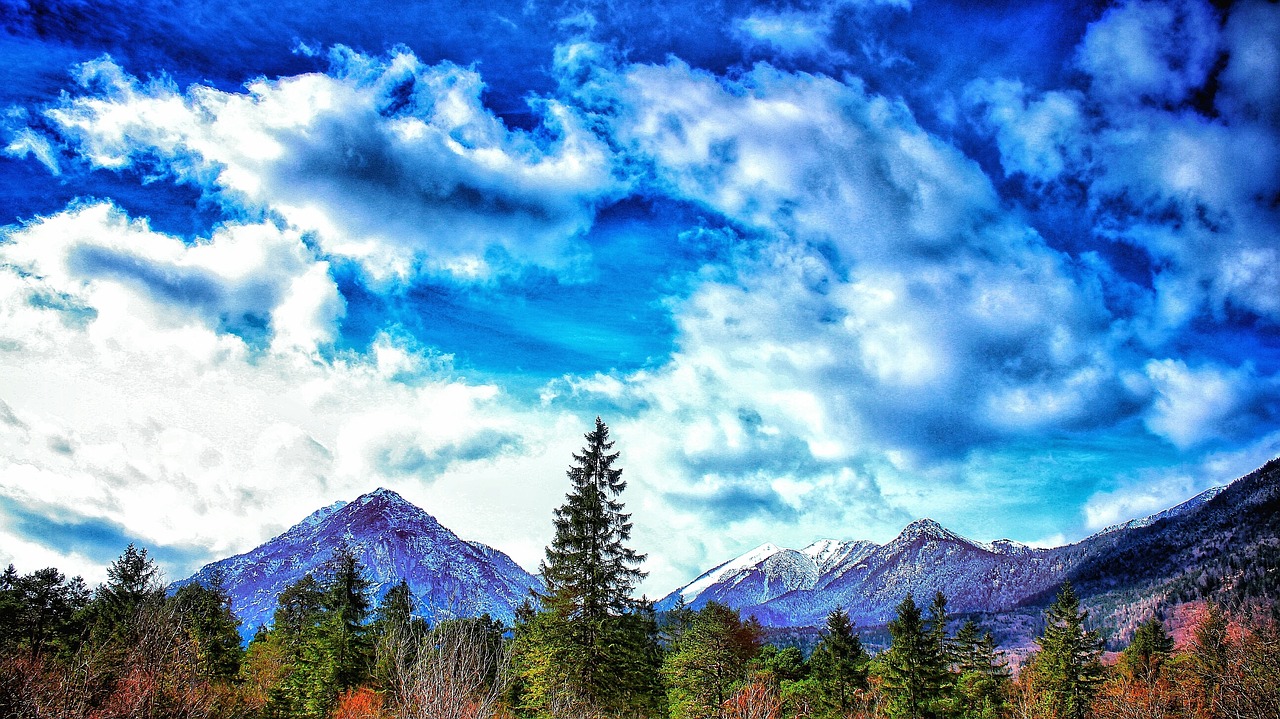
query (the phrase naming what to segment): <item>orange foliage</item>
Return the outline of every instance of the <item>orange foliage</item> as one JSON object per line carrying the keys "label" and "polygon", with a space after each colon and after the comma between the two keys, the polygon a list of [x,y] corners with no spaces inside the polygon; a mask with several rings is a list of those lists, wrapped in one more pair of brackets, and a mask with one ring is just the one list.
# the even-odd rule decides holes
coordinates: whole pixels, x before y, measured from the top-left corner
{"label": "orange foliage", "polygon": [[782,707],[782,701],[773,687],[759,680],[755,680],[739,689],[723,704],[725,719],[780,719]]}
{"label": "orange foliage", "polygon": [[340,695],[331,715],[331,719],[384,719],[385,715],[383,711],[383,698],[381,694],[368,687],[363,686],[346,691]]}

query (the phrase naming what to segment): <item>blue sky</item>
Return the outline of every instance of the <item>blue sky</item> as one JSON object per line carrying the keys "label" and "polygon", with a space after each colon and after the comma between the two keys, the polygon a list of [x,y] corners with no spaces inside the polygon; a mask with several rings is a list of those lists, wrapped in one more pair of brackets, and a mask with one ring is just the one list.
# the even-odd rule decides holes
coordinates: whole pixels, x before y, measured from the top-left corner
{"label": "blue sky", "polygon": [[605,2],[382,3],[231,0],[223,4],[7,2],[0,42],[0,561],[99,576],[128,538],[152,548],[175,579],[207,561],[251,548],[320,506],[385,485],[400,491],[463,536],[493,544],[533,569],[549,536],[570,456],[598,413],[617,439],[651,594],[662,594],[709,566],[766,541],[798,547],[822,537],[886,541],[910,520],[927,515],[968,536],[1055,545],[1164,508],[1280,455],[1280,8],[1273,4],[996,2],[670,3],[661,8]]}

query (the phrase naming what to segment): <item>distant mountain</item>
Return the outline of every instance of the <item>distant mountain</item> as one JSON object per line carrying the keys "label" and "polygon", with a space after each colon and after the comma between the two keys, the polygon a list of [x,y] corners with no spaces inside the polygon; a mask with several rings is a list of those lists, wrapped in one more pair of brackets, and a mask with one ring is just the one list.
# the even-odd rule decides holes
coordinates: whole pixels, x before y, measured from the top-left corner
{"label": "distant mountain", "polygon": [[338,502],[318,510],[276,538],[248,552],[206,565],[193,576],[173,584],[171,590],[193,581],[209,582],[220,573],[232,599],[232,608],[240,618],[242,634],[251,635],[259,625],[271,623],[279,592],[308,573],[317,571],[331,556],[333,549],[344,541],[355,550],[379,599],[401,579],[406,580],[416,601],[416,613],[430,620],[458,616],[477,616],[484,613],[511,624],[515,611],[532,588],[541,588],[540,580],[517,565],[509,556],[482,543],[463,541],[426,512],[390,490],[378,489],[349,502]]}
{"label": "distant mountain", "polygon": [[[965,538],[926,518],[912,523],[887,544],[823,540],[798,551],[767,544],[704,573],[658,602],[658,610],[670,609],[680,597],[694,609],[714,600],[740,609],[772,627],[811,627],[819,625],[833,608],[842,607],[862,626],[882,625],[893,617],[895,607],[909,592],[925,603],[939,590],[947,596],[951,612],[992,614],[1024,612],[1048,601],[1068,577],[1086,599],[1092,598],[1101,623],[1124,627],[1132,610],[1155,593],[1173,603],[1203,596],[1230,582],[1263,582],[1256,569],[1240,569],[1234,579],[1230,570],[1249,558],[1265,556],[1274,569],[1280,556],[1280,462],[1274,461],[1227,487],[1216,487],[1161,513],[1112,526],[1079,542],[1051,549],[1035,548],[1005,539],[987,543]],[[1274,575],[1269,586],[1280,584]]]}

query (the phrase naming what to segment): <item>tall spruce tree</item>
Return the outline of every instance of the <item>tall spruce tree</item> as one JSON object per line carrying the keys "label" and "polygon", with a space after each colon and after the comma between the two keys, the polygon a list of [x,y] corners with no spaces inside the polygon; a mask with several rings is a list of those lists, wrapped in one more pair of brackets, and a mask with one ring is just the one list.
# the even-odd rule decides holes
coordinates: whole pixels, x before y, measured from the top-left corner
{"label": "tall spruce tree", "polygon": [[1166,632],[1160,619],[1154,616],[1139,625],[1130,644],[1121,655],[1120,664],[1122,669],[1130,678],[1149,682],[1156,679],[1164,662],[1174,650],[1174,642],[1171,636]]}
{"label": "tall spruce tree", "polygon": [[544,604],[565,618],[583,620],[585,624],[598,623],[611,614],[619,614],[636,607],[630,592],[646,574],[637,567],[644,558],[623,543],[630,539],[632,524],[618,497],[626,487],[621,468],[613,467],[620,453],[609,453],[613,446],[606,424],[597,416],[594,430],[586,435],[587,445],[573,456],[574,463],[567,472],[572,488],[563,505],[554,511],[555,535],[540,569],[547,587]]}
{"label": "tall spruce tree", "polygon": [[968,620],[958,630],[952,642],[954,660],[958,674],[953,691],[956,714],[961,719],[992,719],[1003,716],[1009,689],[1010,674],[1007,663],[1003,662],[997,653],[995,642],[990,632],[981,632],[976,622]]}
{"label": "tall spruce tree", "polygon": [[107,582],[98,587],[90,607],[93,618],[93,635],[100,641],[117,641],[127,645],[136,641],[142,614],[145,610],[158,608],[164,601],[165,589],[160,576],[158,567],[145,548],[139,549],[130,543],[122,555],[107,568]]}
{"label": "tall spruce tree", "polygon": [[1088,612],[1081,609],[1078,597],[1068,580],[1063,586],[1054,603],[1046,612],[1046,626],[1042,635],[1038,640],[1041,650],[1033,661],[1035,685],[1041,690],[1043,712],[1052,719],[1083,719],[1089,714],[1091,702],[1103,677],[1103,670],[1100,660],[1103,645],[1097,634],[1085,628]]}
{"label": "tall spruce tree", "polygon": [[[658,652],[648,645],[657,643],[652,618],[630,592],[645,575],[638,566],[644,557],[627,545],[633,526],[619,496],[626,486],[606,424],[597,416],[594,430],[585,435],[586,443],[567,472],[572,488],[554,515],[555,534],[540,568],[547,589],[540,596],[543,611],[517,630],[516,658],[520,685],[526,688],[519,705],[537,711],[586,712],[633,710],[640,704],[651,704],[652,683],[645,678],[657,670]],[[648,665],[651,671],[642,671],[637,663]]]}
{"label": "tall spruce tree", "polygon": [[825,631],[810,660],[813,675],[818,681],[823,703],[828,708],[838,711],[842,717],[851,711],[856,690],[867,688],[869,655],[864,648],[849,616],[842,608],[837,608],[827,616]]}
{"label": "tall spruce tree", "polygon": [[927,622],[910,592],[896,608],[896,618],[888,623],[891,645],[884,657],[884,686],[889,698],[888,714],[895,719],[931,719],[939,715],[947,671],[935,632],[938,625],[936,615],[933,622]]}

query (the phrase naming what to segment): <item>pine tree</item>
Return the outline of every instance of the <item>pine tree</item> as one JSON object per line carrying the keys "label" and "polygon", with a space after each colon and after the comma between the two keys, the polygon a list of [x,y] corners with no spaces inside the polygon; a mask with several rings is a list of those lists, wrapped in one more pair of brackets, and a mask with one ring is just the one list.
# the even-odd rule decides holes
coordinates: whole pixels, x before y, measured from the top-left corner
{"label": "pine tree", "polygon": [[1132,679],[1151,682],[1158,676],[1161,667],[1174,648],[1174,643],[1158,618],[1153,617],[1139,625],[1131,642],[1122,654],[1120,662],[1125,673]]}
{"label": "pine tree", "polygon": [[50,648],[64,653],[73,651],[81,638],[82,614],[89,601],[90,593],[79,576],[68,580],[55,568],[45,568],[27,575],[18,576],[11,564],[0,583],[0,616],[5,616],[3,623],[5,639],[27,648],[32,656]]}
{"label": "pine tree", "polygon": [[329,680],[336,691],[340,692],[357,686],[368,676],[372,657],[372,645],[366,625],[372,605],[370,594],[371,582],[366,578],[363,567],[351,547],[341,543],[335,550],[326,567],[326,590],[324,599],[325,619],[322,625],[322,642],[329,667]]}
{"label": "pine tree", "polygon": [[953,641],[953,656],[958,674],[956,678],[954,692],[957,716],[963,719],[991,719],[1002,716],[1008,694],[1010,674],[1007,665],[997,655],[995,642],[990,632],[980,632],[976,622],[968,619],[957,632]]}
{"label": "pine tree", "polygon": [[547,586],[544,604],[567,619],[583,620],[584,626],[599,622],[608,615],[626,612],[634,607],[630,592],[646,574],[637,568],[644,557],[625,545],[631,534],[630,514],[623,513],[623,503],[617,499],[626,486],[621,469],[613,467],[620,453],[609,453],[615,444],[609,440],[609,428],[597,416],[595,430],[585,435],[587,443],[568,471],[572,490],[554,514],[555,535],[540,569]]}
{"label": "pine tree", "polygon": [[644,609],[644,603],[632,599],[631,591],[645,575],[638,567],[644,557],[625,544],[631,537],[632,524],[618,496],[626,487],[606,424],[597,416],[595,430],[585,435],[587,444],[574,458],[568,473],[572,489],[554,515],[555,534],[540,569],[547,589],[540,597],[544,611],[517,632],[515,659],[525,695],[518,701],[523,707],[546,710],[553,705],[594,712],[651,703],[652,682],[636,664],[647,664],[650,676],[657,667],[656,634],[652,617]]}
{"label": "pine tree", "polygon": [[94,620],[93,634],[101,641],[115,640],[127,645],[134,642],[139,628],[140,615],[145,609],[158,607],[164,601],[165,591],[159,575],[159,569],[144,548],[139,550],[131,542],[122,555],[107,568],[108,580],[97,588],[90,610]]}
{"label": "pine tree", "polygon": [[892,644],[884,657],[884,685],[889,698],[889,715],[897,719],[927,719],[937,716],[942,699],[946,671],[935,631],[938,624],[936,616],[933,622],[927,623],[912,595],[908,594],[896,608],[897,616],[888,626]]}
{"label": "pine tree", "polygon": [[240,621],[232,611],[230,597],[223,586],[221,576],[216,576],[208,587],[194,581],[179,588],[170,601],[183,630],[195,646],[201,671],[209,677],[229,680],[238,674],[243,654],[239,632]]}
{"label": "pine tree", "polygon": [[695,616],[691,625],[672,648],[662,665],[662,674],[668,687],[671,715],[675,719],[704,719],[721,716],[721,707],[746,676],[749,663],[760,652],[762,630],[757,622],[742,620],[738,611],[713,601],[706,604]]}
{"label": "pine tree", "polygon": [[1041,693],[1042,708],[1051,719],[1083,719],[1088,715],[1091,702],[1103,677],[1103,670],[1100,662],[1101,642],[1097,634],[1084,628],[1089,612],[1081,610],[1079,600],[1070,583],[1065,582],[1054,603],[1046,611],[1046,626],[1042,635],[1037,641],[1041,649],[1034,662],[1034,681]]}
{"label": "pine tree", "polygon": [[814,677],[818,680],[824,705],[837,711],[845,716],[851,710],[855,691],[866,688],[868,675],[867,666],[870,659],[847,613],[840,607],[830,613],[826,620],[825,631],[810,660]]}

